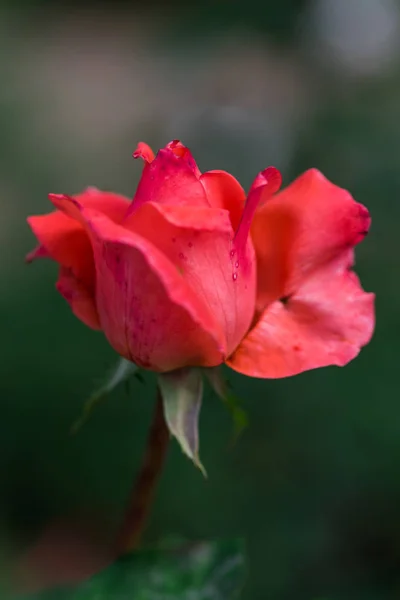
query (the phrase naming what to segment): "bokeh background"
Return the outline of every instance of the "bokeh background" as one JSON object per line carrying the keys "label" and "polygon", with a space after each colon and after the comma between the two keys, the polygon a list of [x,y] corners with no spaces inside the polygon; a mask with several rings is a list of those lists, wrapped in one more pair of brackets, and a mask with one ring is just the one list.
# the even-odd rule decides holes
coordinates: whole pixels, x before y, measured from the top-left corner
{"label": "bokeh background", "polygon": [[157,148],[178,137],[191,148],[202,170],[220,168],[234,172],[246,188],[257,172],[272,163],[282,170],[285,184],[313,165],[371,209],[373,220],[372,232],[357,251],[357,271],[366,290],[377,292],[377,329],[372,343],[346,369],[330,368],[279,381],[255,381],[231,374],[231,381],[249,416],[250,426],[236,445],[231,448],[232,423],[222,404],[209,392],[201,416],[201,455],[210,477],[206,482],[173,443],[147,537],[149,541],[176,533],[189,538],[246,537],[249,555],[249,576],[243,596],[245,600],[392,600],[400,598],[400,408],[399,404],[400,262],[400,5],[394,0],[232,0],[86,3],[4,0],[0,3],[0,309],[1,335],[0,388],[0,506],[2,570],[20,562],[45,531],[50,541],[45,570],[54,572],[53,560],[58,551],[69,557],[87,553],[102,553],[119,524],[144,441],[154,399],[154,382],[150,376],[114,393],[95,412],[90,421],[75,438],[68,433],[92,388],[114,362],[114,354],[100,334],[90,331],[72,316],[66,303],[55,291],[56,266],[45,261],[26,267],[23,257],[35,244],[24,219],[29,214],[49,211],[47,192],[75,193],[90,184],[132,196],[142,167],[130,157],[138,140],[144,140]]}

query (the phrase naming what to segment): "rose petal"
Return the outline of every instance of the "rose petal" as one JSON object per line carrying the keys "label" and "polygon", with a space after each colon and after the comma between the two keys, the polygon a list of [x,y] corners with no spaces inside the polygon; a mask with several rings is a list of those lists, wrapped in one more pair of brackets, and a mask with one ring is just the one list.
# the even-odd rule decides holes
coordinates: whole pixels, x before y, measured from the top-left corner
{"label": "rose petal", "polygon": [[[86,324],[96,329],[100,328],[94,299],[95,275],[92,246],[85,229],[79,221],[80,215],[68,214],[58,211],[44,215],[27,217],[28,222],[40,245],[26,257],[28,261],[44,257],[50,257],[61,265],[60,278],[57,284],[58,291],[68,300],[74,313]],[[109,192],[103,192],[95,188],[90,187],[76,197],[80,204],[90,207],[105,213],[113,220],[121,221],[125,214],[129,205],[129,200],[122,196]],[[57,199],[64,196],[50,194],[49,198],[57,208]]]}
{"label": "rose petal", "polygon": [[226,346],[223,332],[215,318],[184,279],[174,264],[154,246],[144,238],[113,222],[101,213],[82,207],[74,198],[60,197],[57,204],[70,214],[79,211],[92,240],[96,267],[96,301],[102,327],[110,343],[118,353],[146,368],[161,372],[192,365],[209,366],[220,364],[226,358]]}
{"label": "rose petal", "polygon": [[274,167],[268,167],[262,171],[258,174],[253,182],[251,187],[249,191],[249,196],[258,188],[267,185],[269,186],[269,193],[266,198],[269,199],[271,195],[277,192],[280,188],[282,184],[282,177],[280,171]]}
{"label": "rose petal", "polygon": [[78,279],[70,269],[61,266],[58,280],[55,287],[58,291],[70,305],[73,313],[77,317],[85,324],[93,329],[101,329],[100,323],[94,299],[94,291],[92,287],[88,288],[86,284]]}
{"label": "rose petal", "polygon": [[201,173],[193,156],[189,148],[185,146],[178,140],[174,140],[166,145],[166,149],[170,150],[177,156],[184,160],[187,164],[192,170],[198,179],[200,177]]}
{"label": "rose petal", "polygon": [[26,259],[25,259],[27,263],[30,263],[39,258],[51,258],[50,254],[44,246],[38,245],[30,252],[26,255]]}
{"label": "rose petal", "polygon": [[93,259],[90,241],[85,231],[80,223],[70,218],[66,215],[58,211],[43,215],[28,217],[27,221],[40,244],[35,250],[27,255],[27,260],[31,261],[38,258],[49,257],[64,267],[70,269],[73,274],[81,280],[85,280],[88,286],[93,285],[94,277]]}
{"label": "rose petal", "polygon": [[133,154],[134,159],[135,158],[141,158],[147,163],[149,163],[153,161],[155,156],[154,153],[149,145],[143,142],[139,142],[136,149]]}
{"label": "rose petal", "polygon": [[[83,279],[82,267],[84,262],[88,262],[87,257],[91,254],[90,250],[91,246],[83,227],[73,216],[56,211],[48,214],[28,217],[27,221],[40,244],[36,249],[27,255],[27,260],[31,261],[37,258],[49,257],[62,265],[71,269]],[[122,196],[109,192],[103,192],[93,187],[90,187],[76,197],[80,204],[99,210],[117,222],[121,222],[129,206],[129,200]],[[50,200],[57,206],[57,199],[60,195],[49,194]]]}
{"label": "rose petal", "polygon": [[368,343],[372,335],[374,326],[374,295],[363,291],[355,274],[349,270],[353,257],[353,250],[348,250],[325,268],[317,270],[292,297],[285,302],[276,301],[266,308],[255,326],[244,339],[233,356],[226,362],[230,367],[239,372],[253,377],[270,378],[286,377],[308,370],[329,365],[343,366],[357,356],[361,347]]}
{"label": "rose petal", "polygon": [[124,225],[134,232],[148,240],[174,264],[196,295],[207,307],[224,331],[228,352],[233,352],[247,331],[254,316],[256,276],[254,252],[250,240],[245,247],[245,258],[237,265],[237,257],[231,255],[233,234],[228,212],[224,210],[199,207],[176,206],[147,203],[140,207]]}
{"label": "rose petal", "polygon": [[235,233],[234,246],[240,261],[248,240],[252,223],[258,207],[261,200],[267,200],[272,197],[279,188],[281,184],[282,178],[280,173],[276,168],[271,166],[262,172],[264,184],[260,190],[262,189],[262,194],[258,193],[258,191],[249,195],[246,201],[238,227]]}
{"label": "rose petal", "polygon": [[145,165],[135,196],[128,212],[128,216],[146,202],[153,202],[163,204],[168,204],[198,206],[209,206],[206,194],[199,180],[195,167],[188,158],[177,155],[175,150],[168,147],[159,151],[154,160],[150,163]]}
{"label": "rose petal", "polygon": [[[258,286],[257,306],[260,311],[270,302],[293,293],[312,272],[331,260],[345,250],[360,242],[368,231],[370,220],[367,209],[354,201],[349,193],[328,181],[319,171],[312,169],[303,174],[284,190],[271,198],[257,211],[251,229],[251,233],[257,256]],[[253,194],[263,194],[263,186],[253,189]]]}
{"label": "rose petal", "polygon": [[84,192],[73,196],[82,206],[93,209],[105,214],[113,221],[117,223],[122,222],[131,203],[130,199],[122,195],[107,191],[102,191],[97,188],[92,186],[87,188]]}
{"label": "rose petal", "polygon": [[244,190],[238,181],[231,175],[224,171],[213,170],[215,171],[209,171],[200,176],[200,180],[204,188],[210,205],[214,208],[221,208],[229,211],[231,221],[232,229],[236,231],[242,215],[246,197]]}

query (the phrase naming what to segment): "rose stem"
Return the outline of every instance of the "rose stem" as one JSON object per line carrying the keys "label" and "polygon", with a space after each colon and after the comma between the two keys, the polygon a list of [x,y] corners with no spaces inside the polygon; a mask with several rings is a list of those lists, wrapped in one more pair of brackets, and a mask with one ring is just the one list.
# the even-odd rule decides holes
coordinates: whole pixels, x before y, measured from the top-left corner
{"label": "rose stem", "polygon": [[128,505],[116,542],[116,551],[118,555],[137,549],[149,515],[158,481],[160,477],[167,452],[170,435],[164,418],[163,403],[160,391],[157,387],[157,397],[153,417],[140,470],[132,488]]}

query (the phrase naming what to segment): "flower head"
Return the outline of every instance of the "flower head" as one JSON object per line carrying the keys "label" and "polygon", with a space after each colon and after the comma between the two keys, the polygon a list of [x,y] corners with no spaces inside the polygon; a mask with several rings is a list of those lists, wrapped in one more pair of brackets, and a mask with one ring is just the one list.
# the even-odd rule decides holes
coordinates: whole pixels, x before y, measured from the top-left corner
{"label": "flower head", "polygon": [[56,288],[69,303],[75,315],[90,327],[102,330],[118,354],[146,368],[163,373],[187,366],[211,367],[226,362],[235,370],[257,377],[282,377],[327,364],[346,364],[371,337],[373,326],[373,296],[363,292],[351,268],[353,261],[353,247],[363,238],[369,227],[368,211],[354,201],[348,193],[329,182],[316,170],[308,171],[282,192],[277,193],[282,181],[279,172],[271,167],[257,176],[248,196],[234,177],[223,171],[201,173],[189,150],[178,141],[173,141],[155,155],[146,144],[140,142],[133,156],[144,160],[143,174],[132,201],[120,195],[89,188],[77,196],[49,194],[56,211],[46,215],[29,217],[28,221],[40,245],[27,256],[28,261],[45,256],[54,260],[61,266]]}

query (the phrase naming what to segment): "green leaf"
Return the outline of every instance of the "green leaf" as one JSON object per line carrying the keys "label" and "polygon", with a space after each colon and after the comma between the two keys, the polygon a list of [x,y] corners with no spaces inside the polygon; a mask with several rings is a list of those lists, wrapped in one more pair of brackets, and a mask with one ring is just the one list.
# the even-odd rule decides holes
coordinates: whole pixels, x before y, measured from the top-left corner
{"label": "green leaf", "polygon": [[239,539],[213,542],[171,544],[155,549],[142,550],[125,556],[111,566],[74,589],[54,591],[22,598],[19,600],[168,600],[230,600],[237,599],[245,580],[245,563],[243,545]]}
{"label": "green leaf", "polygon": [[210,385],[218,397],[223,400],[224,403],[231,414],[234,425],[234,443],[249,424],[247,413],[240,405],[240,399],[232,393],[229,383],[222,374],[220,367],[215,367],[213,368],[205,368],[203,371]]}
{"label": "green leaf", "polygon": [[75,434],[89,418],[93,410],[101,400],[102,400],[120,384],[127,381],[130,377],[138,371],[138,366],[132,362],[122,358],[120,358],[114,367],[108,374],[104,382],[99,389],[94,392],[84,405],[82,414],[78,420],[73,425],[71,429],[71,433]]}
{"label": "green leaf", "polygon": [[166,422],[170,432],[178,441],[183,451],[206,476],[205,470],[199,459],[199,445],[198,422],[202,399],[203,391],[202,372],[198,369],[187,368],[158,375],[158,381],[164,405],[164,411]]}

